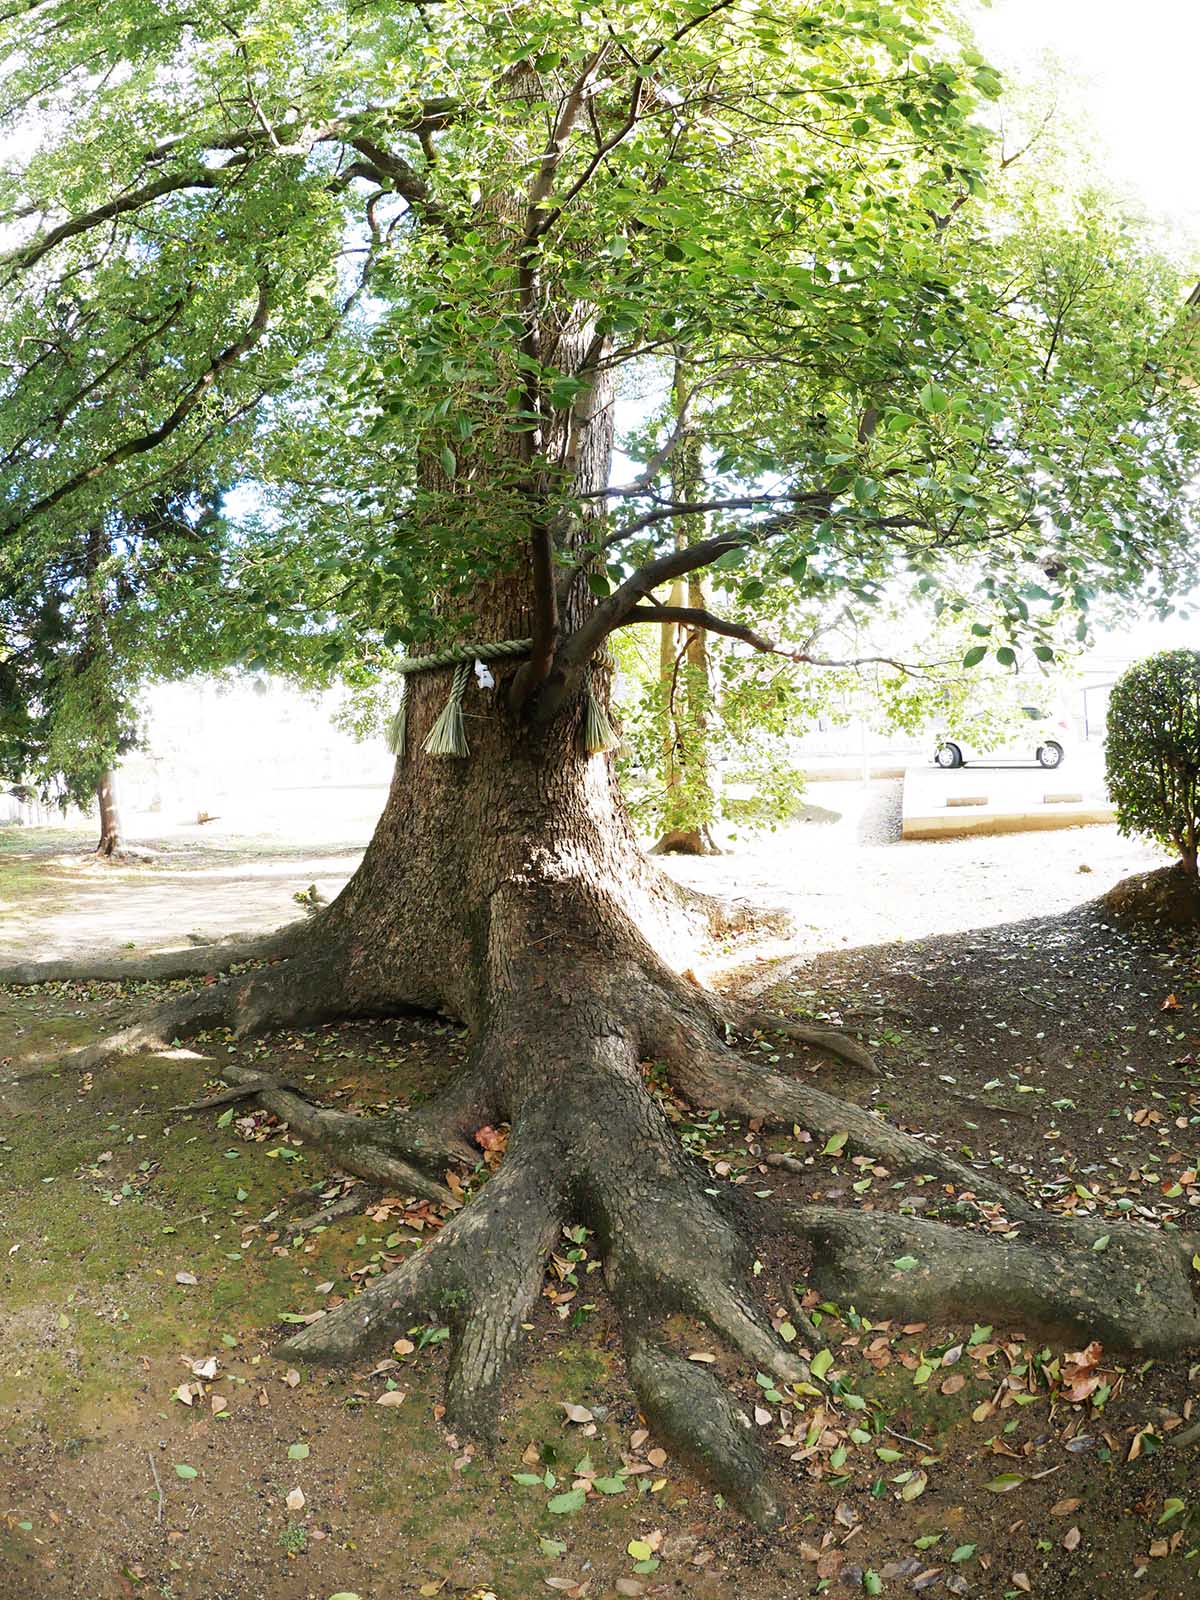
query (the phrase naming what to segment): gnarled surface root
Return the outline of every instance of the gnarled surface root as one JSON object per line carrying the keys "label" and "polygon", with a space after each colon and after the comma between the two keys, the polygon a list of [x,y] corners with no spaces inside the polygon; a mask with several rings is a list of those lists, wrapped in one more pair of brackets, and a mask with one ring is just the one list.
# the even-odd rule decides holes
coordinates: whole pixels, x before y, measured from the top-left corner
{"label": "gnarled surface root", "polygon": [[1014,1236],[987,1234],[921,1218],[815,1206],[792,1208],[778,1214],[778,1224],[808,1240],[813,1252],[812,1278],[823,1294],[872,1316],[1021,1323],[1070,1341],[1100,1340],[1106,1347],[1163,1354],[1200,1346],[1200,1311],[1193,1288],[1192,1256],[1197,1241],[1145,1231],[1130,1222],[1113,1225],[1041,1214],[1024,1222]]}
{"label": "gnarled surface root", "polygon": [[810,1025],[766,1011],[752,1008],[738,1014],[741,1028],[784,1037],[809,1046],[836,1057],[871,1074],[878,1074],[878,1068],[873,1056],[867,1048],[843,1032],[819,1025]]}
{"label": "gnarled surface root", "polygon": [[428,1169],[440,1170],[463,1159],[463,1151],[438,1144],[415,1115],[376,1119],[320,1107],[265,1074],[233,1066],[223,1066],[221,1074],[242,1087],[253,1088],[261,1103],[289,1126],[291,1132],[329,1152],[339,1166],[361,1178],[406,1195],[418,1195],[437,1204],[456,1208],[460,1204],[447,1186],[428,1175]]}
{"label": "gnarled surface root", "polygon": [[453,1424],[486,1439],[494,1433],[499,1385],[542,1281],[544,1263],[561,1227],[563,1201],[557,1183],[536,1164],[523,1162],[514,1155],[475,1199],[402,1266],[374,1282],[351,1301],[285,1341],[280,1353],[294,1359],[341,1364],[397,1338],[417,1321],[446,1320],[453,1336],[447,1415]]}
{"label": "gnarled surface root", "polygon": [[649,1424],[662,1436],[677,1442],[682,1456],[700,1475],[709,1479],[758,1525],[769,1529],[781,1520],[778,1505],[768,1481],[768,1459],[747,1412],[706,1368],[694,1363],[638,1334],[627,1340],[630,1378],[642,1410]]}
{"label": "gnarled surface root", "polygon": [[[296,1133],[369,1184],[453,1206],[445,1169],[475,1156],[470,1137],[484,1121],[511,1121],[508,1155],[474,1198],[395,1270],[287,1340],[279,1352],[289,1360],[350,1362],[431,1320],[451,1328],[447,1418],[455,1428],[491,1440],[500,1414],[500,1386],[539,1293],[546,1263],[565,1223],[593,1229],[641,1408],[665,1441],[763,1525],[777,1516],[758,1433],[713,1372],[670,1349],[664,1330],[675,1315],[696,1319],[751,1373],[770,1373],[780,1386],[812,1380],[800,1338],[789,1344],[776,1333],[752,1268],[764,1237],[784,1227],[808,1242],[812,1280],[829,1296],[873,1314],[1022,1322],[1117,1348],[1164,1352],[1200,1346],[1189,1242],[1139,1229],[1052,1216],[1002,1184],[862,1108],[743,1059],[726,1044],[734,1014],[726,1001],[666,969],[645,946],[626,945],[620,956],[596,936],[511,917],[488,953],[487,993],[469,1066],[439,1099],[418,1111],[375,1120],[321,1107],[272,1076],[222,1062],[220,1072],[236,1093],[252,1093]],[[808,1130],[902,1171],[928,1175],[984,1206],[990,1233],[907,1216],[770,1202],[755,1211],[745,1191],[721,1185],[687,1153],[639,1070],[647,1056],[666,1061],[674,1088],[698,1106]],[[364,1013],[364,990],[340,985],[309,944],[281,966],[229,979],[162,1008],[149,1022],[105,1042],[98,1057],[167,1045],[213,1026],[243,1032]],[[821,1031],[811,1042],[854,1061],[853,1042]],[[778,1019],[751,1012],[749,1026],[789,1033]],[[510,884],[491,906],[521,893]]]}
{"label": "gnarled surface root", "polygon": [[852,1103],[830,1095],[805,1082],[760,1069],[729,1051],[707,1050],[674,1064],[673,1085],[692,1103],[759,1120],[770,1126],[798,1125],[823,1138],[846,1133],[848,1150],[886,1160],[894,1169],[930,1175],[1003,1209],[1014,1220],[1041,1216],[1040,1210],[983,1171],[977,1171]]}

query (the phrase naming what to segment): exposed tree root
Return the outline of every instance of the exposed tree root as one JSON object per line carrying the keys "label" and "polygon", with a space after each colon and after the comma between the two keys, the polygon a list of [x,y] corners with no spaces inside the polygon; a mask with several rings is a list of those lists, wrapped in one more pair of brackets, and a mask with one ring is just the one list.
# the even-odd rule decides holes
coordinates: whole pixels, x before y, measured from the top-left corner
{"label": "exposed tree root", "polygon": [[1129,1222],[1112,1225],[1040,1214],[1023,1222],[1015,1236],[997,1236],[915,1217],[814,1206],[778,1211],[776,1223],[805,1238],[813,1248],[813,1279],[825,1295],[873,1316],[1019,1323],[1073,1341],[1100,1340],[1106,1347],[1167,1354],[1200,1346],[1200,1311],[1193,1288],[1192,1258],[1197,1240],[1146,1231]]}
{"label": "exposed tree root", "polygon": [[401,1267],[374,1282],[346,1304],[283,1342],[280,1353],[294,1359],[344,1364],[373,1347],[390,1343],[417,1322],[448,1321],[454,1333],[446,1413],[451,1424],[487,1440],[495,1435],[498,1388],[542,1283],[545,1261],[558,1236],[563,1216],[562,1197],[556,1180],[533,1163],[510,1159],[477,1197]]}
{"label": "exposed tree root", "polygon": [[446,1185],[428,1176],[428,1168],[442,1169],[463,1160],[464,1148],[444,1145],[417,1116],[395,1113],[386,1118],[368,1118],[317,1106],[269,1076],[240,1067],[224,1066],[221,1073],[242,1087],[251,1088],[263,1105],[288,1125],[292,1132],[330,1154],[338,1165],[357,1176],[406,1195],[418,1195],[440,1205],[457,1208],[459,1202]]}
{"label": "exposed tree root", "polygon": [[674,1086],[695,1104],[783,1126],[799,1125],[821,1138],[846,1133],[848,1150],[884,1159],[897,1170],[925,1174],[953,1185],[958,1190],[1002,1208],[1014,1220],[1042,1215],[1038,1208],[985,1173],[971,1168],[856,1105],[827,1094],[805,1082],[770,1073],[729,1052],[710,1051],[674,1065]]}
{"label": "exposed tree root", "polygon": [[[856,1105],[746,1061],[724,1044],[732,1014],[726,1002],[643,956],[595,960],[593,945],[556,937],[549,978],[538,927],[523,946],[508,939],[489,956],[493,993],[466,1069],[443,1097],[419,1111],[375,1120],[321,1107],[271,1075],[221,1062],[228,1089],[197,1104],[209,1106],[252,1095],[341,1167],[374,1186],[455,1206],[443,1179],[448,1166],[477,1158],[470,1137],[483,1121],[511,1121],[509,1153],[476,1196],[400,1266],[285,1342],[279,1353],[291,1360],[353,1362],[424,1322],[446,1323],[451,1331],[447,1416],[454,1429],[494,1439],[503,1383],[564,1223],[592,1229],[629,1358],[631,1379],[646,1417],[666,1441],[764,1526],[778,1515],[756,1429],[712,1372],[667,1348],[662,1325],[678,1314],[703,1322],[721,1345],[783,1386],[812,1381],[806,1355],[820,1342],[794,1295],[785,1294],[799,1338],[790,1345],[775,1332],[752,1267],[766,1236],[785,1228],[811,1247],[810,1278],[825,1294],[870,1314],[1021,1322],[1117,1348],[1164,1352],[1200,1346],[1190,1243],[1137,1228],[1053,1217],[1000,1183]],[[674,1087],[696,1105],[846,1140],[846,1149],[937,1180],[957,1199],[973,1197],[991,1232],[906,1216],[770,1203],[753,1213],[744,1190],[713,1186],[713,1176],[686,1153],[638,1070],[647,1055],[667,1062]],[[282,966],[213,984],[95,1048],[91,1060],[164,1045],[214,1026],[245,1032],[363,1013],[363,996],[332,981],[307,948]],[[865,1068],[869,1054],[847,1036],[750,1010],[743,1025],[797,1037]],[[369,1194],[344,1195],[295,1224],[305,1231],[361,1207]]]}
{"label": "exposed tree root", "polygon": [[361,1214],[379,1195],[380,1191],[376,1188],[356,1186],[315,1212],[290,1222],[287,1229],[289,1237],[307,1233],[327,1226],[345,1217]]}
{"label": "exposed tree root", "polygon": [[809,1025],[762,1010],[751,1009],[740,1014],[739,1020],[742,1028],[785,1037],[816,1048],[841,1059],[872,1074],[878,1074],[878,1068],[872,1053],[857,1041],[840,1031],[817,1025]]}
{"label": "exposed tree root", "polygon": [[161,981],[223,973],[234,965],[284,957],[304,930],[304,924],[290,924],[264,937],[235,937],[218,944],[199,944],[186,949],[127,958],[91,958],[80,961],[60,960],[18,963],[0,967],[0,986],[33,985],[52,982]]}
{"label": "exposed tree root", "polygon": [[642,1410],[651,1426],[664,1437],[675,1442],[683,1458],[703,1476],[709,1479],[758,1525],[769,1529],[781,1520],[777,1502],[768,1482],[768,1459],[749,1415],[708,1370],[637,1334],[628,1341],[629,1375]]}

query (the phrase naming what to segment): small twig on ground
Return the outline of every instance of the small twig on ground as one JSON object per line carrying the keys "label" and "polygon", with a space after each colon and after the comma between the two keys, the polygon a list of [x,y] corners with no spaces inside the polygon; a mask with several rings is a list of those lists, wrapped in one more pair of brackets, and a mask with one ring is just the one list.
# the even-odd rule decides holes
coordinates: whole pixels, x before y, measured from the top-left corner
{"label": "small twig on ground", "polygon": [[157,1495],[157,1513],[156,1520],[159,1525],[163,1523],[164,1505],[165,1498],[157,1466],[152,1454],[147,1450],[147,1459],[150,1466]]}
{"label": "small twig on ground", "polygon": [[886,1425],[883,1432],[897,1439],[910,1444],[930,1454],[936,1454],[936,1448],[921,1441],[901,1433]]}

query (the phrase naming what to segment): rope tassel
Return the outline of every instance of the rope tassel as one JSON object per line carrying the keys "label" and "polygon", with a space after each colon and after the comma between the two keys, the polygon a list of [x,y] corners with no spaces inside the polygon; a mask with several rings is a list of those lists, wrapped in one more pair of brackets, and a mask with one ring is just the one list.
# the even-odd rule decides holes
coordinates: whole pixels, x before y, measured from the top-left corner
{"label": "rope tassel", "polygon": [[459,662],[456,668],[449,697],[446,705],[427,735],[423,745],[424,752],[433,757],[447,757],[466,758],[469,754],[462,708],[462,701],[473,670],[471,661]]}
{"label": "rope tassel", "polygon": [[387,749],[398,759],[403,759],[406,749],[406,733],[408,697],[406,688],[402,693],[399,705],[388,725],[386,736]]}
{"label": "rope tassel", "polygon": [[583,739],[585,751],[589,756],[616,748],[620,741],[605,710],[595,692],[592,669],[589,669],[586,682],[583,723]]}

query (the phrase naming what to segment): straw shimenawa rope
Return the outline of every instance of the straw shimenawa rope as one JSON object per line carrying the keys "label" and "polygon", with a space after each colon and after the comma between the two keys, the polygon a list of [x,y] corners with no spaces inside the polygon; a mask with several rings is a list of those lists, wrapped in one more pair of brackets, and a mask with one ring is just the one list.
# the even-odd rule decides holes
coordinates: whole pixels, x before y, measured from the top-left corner
{"label": "straw shimenawa rope", "polygon": [[[393,669],[403,676],[455,666],[448,702],[424,739],[422,748],[429,756],[464,758],[469,755],[462,704],[474,664],[518,659],[530,653],[533,640],[525,639],[455,645],[429,655],[401,660]],[[583,724],[584,747],[589,755],[616,747],[618,737],[593,688],[593,667],[588,667]],[[408,695],[406,690],[386,732],[388,748],[399,759],[406,753]],[[611,667],[611,657],[605,657],[604,664]]]}

